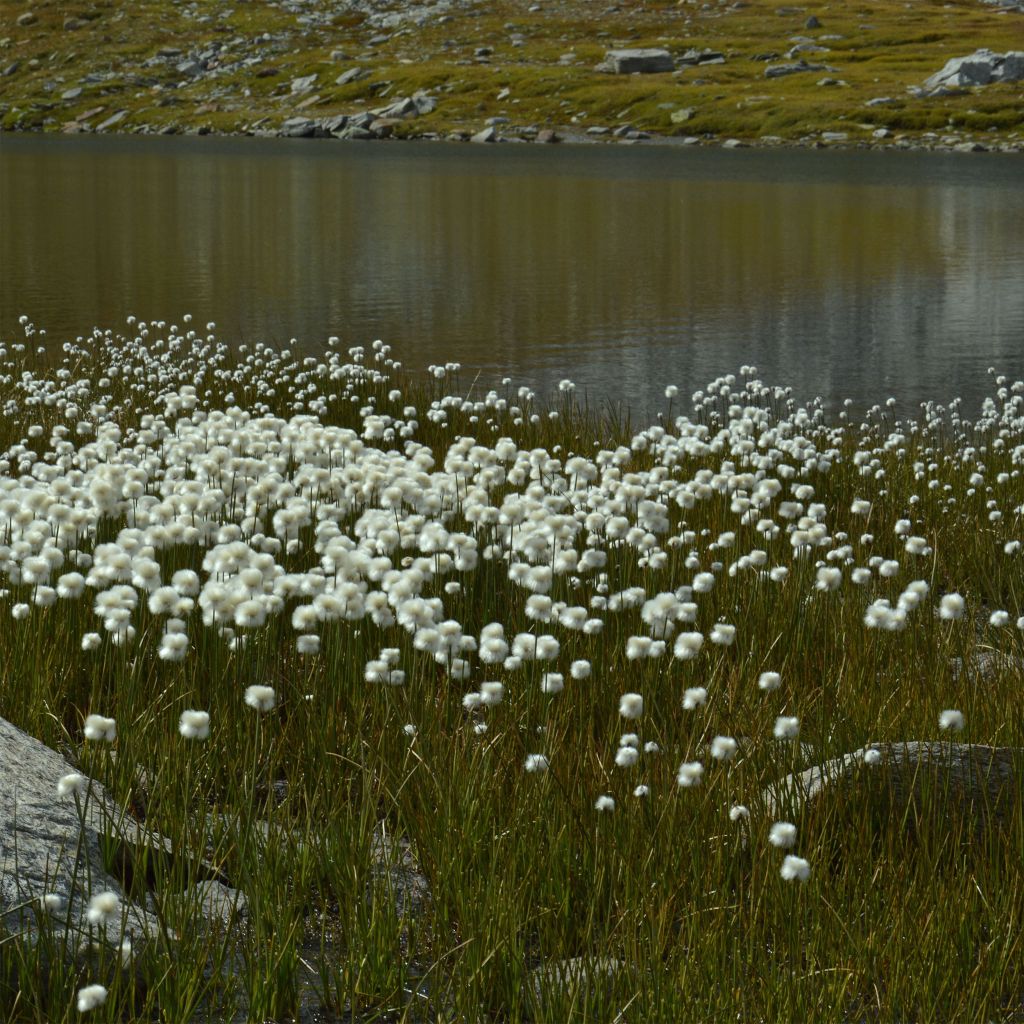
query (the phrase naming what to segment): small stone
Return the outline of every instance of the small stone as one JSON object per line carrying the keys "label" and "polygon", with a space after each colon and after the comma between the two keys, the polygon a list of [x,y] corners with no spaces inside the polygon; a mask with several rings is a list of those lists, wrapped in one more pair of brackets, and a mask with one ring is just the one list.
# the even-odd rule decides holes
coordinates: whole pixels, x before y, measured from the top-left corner
{"label": "small stone", "polygon": [[503,101],[509,97],[511,93],[510,89],[506,87],[499,91],[496,97],[497,101],[499,102]]}
{"label": "small stone", "polygon": [[605,126],[594,125],[587,128],[586,135],[597,136],[609,135],[610,129]]}
{"label": "small stone", "polygon": [[66,90],[61,94],[61,98],[68,101],[77,99],[82,93],[82,87],[76,86]]}
{"label": "small stone", "polygon": [[493,143],[497,141],[498,136],[494,126],[487,126],[482,130],[471,136],[470,141],[474,143]]}
{"label": "small stone", "polygon": [[553,144],[561,141],[560,137],[553,129],[543,129],[536,133],[535,142],[543,144]]}
{"label": "small stone", "polygon": [[840,142],[848,140],[848,132],[826,131],[821,133],[821,140],[828,142]]}
{"label": "small stone", "polygon": [[673,124],[682,124],[692,119],[696,113],[696,109],[692,107],[686,107],[675,111],[670,115],[670,119]]}
{"label": "small stone", "polygon": [[808,30],[820,28],[821,24],[818,18],[812,14],[806,20],[803,27]]}
{"label": "small stone", "polygon": [[661,49],[623,49],[607,51],[604,61],[597,66],[597,70],[613,74],[643,74],[669,72],[674,70],[674,63],[668,51]]}
{"label": "small stone", "polygon": [[157,50],[157,56],[166,59],[175,58],[181,56],[181,49],[174,47],[162,47]]}
{"label": "small stone", "polygon": [[13,61],[0,70],[0,77],[9,77],[15,74],[20,68],[20,61]]}
{"label": "small stone", "polygon": [[180,74],[187,76],[193,76],[198,74],[203,70],[201,65],[197,60],[188,59],[176,65],[176,71]]}
{"label": "small stone", "polygon": [[901,102],[896,98],[888,96],[884,96],[882,97],[877,97],[866,101],[865,106],[871,107],[886,106],[892,106],[897,105]]}
{"label": "small stone", "polygon": [[20,27],[27,27],[35,24],[38,20],[37,15],[31,11],[27,11],[17,17],[16,24]]}
{"label": "small stone", "polygon": [[86,26],[87,22],[74,16],[70,16],[64,19],[63,28],[66,31],[76,31]]}
{"label": "small stone", "polygon": [[97,132],[104,132],[114,127],[122,121],[128,114],[128,110],[119,110],[95,127]]}
{"label": "small stone", "polygon": [[731,149],[744,148],[748,145],[741,140],[734,138],[729,138],[722,144],[722,148]]}
{"label": "small stone", "polygon": [[300,95],[312,91],[316,84],[317,76],[315,73],[310,75],[297,78],[293,80],[290,85],[290,90],[292,95]]}
{"label": "small stone", "polygon": [[490,126],[499,126],[507,124],[510,122],[510,118],[503,116],[493,116],[485,119],[485,125]]}
{"label": "small stone", "polygon": [[336,78],[335,84],[339,86],[344,86],[369,76],[369,70],[359,67],[354,67],[348,69]]}

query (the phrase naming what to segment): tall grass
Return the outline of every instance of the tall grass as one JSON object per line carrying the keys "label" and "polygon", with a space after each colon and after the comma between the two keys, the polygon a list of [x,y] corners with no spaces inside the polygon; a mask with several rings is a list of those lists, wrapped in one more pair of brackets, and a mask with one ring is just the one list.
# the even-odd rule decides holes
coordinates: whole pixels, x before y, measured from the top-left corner
{"label": "tall grass", "polygon": [[[579,406],[568,383],[549,408],[524,389],[479,393],[450,365],[422,378],[407,374],[383,346],[307,359],[261,347],[232,351],[188,324],[139,323],[57,346],[29,324],[0,350],[0,567],[6,577],[0,620],[0,715],[73,757],[131,819],[170,840],[174,858],[137,858],[129,892],[161,921],[162,936],[136,939],[131,957],[101,943],[85,956],[42,915],[30,929],[9,913],[0,943],[0,1020],[78,1021],[77,992],[92,982],[108,989],[92,1020],[286,1019],[311,1006],[352,1021],[977,1021],[1018,1019],[1024,1010],[1021,794],[1004,831],[962,843],[940,803],[913,831],[881,825],[870,798],[833,800],[800,817],[793,850],[774,848],[759,794],[785,774],[880,741],[941,739],[940,712],[962,710],[965,742],[1024,747],[1020,559],[1024,386],[999,380],[978,421],[932,406],[905,421],[879,406],[857,424],[760,382],[751,367],[696,394],[685,417],[672,406],[646,430]],[[206,915],[198,883],[216,875],[238,890],[223,919]],[[114,743],[83,740],[83,721],[97,712],[118,722]],[[178,720],[190,708],[210,713],[209,738],[185,739]],[[784,852],[810,862],[806,882],[780,876]],[[939,617],[939,600],[951,592],[966,598],[962,618]],[[710,756],[715,736],[737,738],[735,759]],[[799,719],[798,739],[774,738],[780,715]],[[643,695],[640,717],[620,716],[622,694]],[[679,785],[679,764],[701,762],[698,785]],[[252,685],[273,688],[263,711],[244,698]],[[484,680],[504,683],[501,702],[477,698]],[[681,632],[703,636],[695,657],[675,643]],[[622,742],[641,751],[632,767],[615,764]],[[522,634],[555,638],[534,659]],[[717,622],[736,626],[731,644],[712,642]],[[683,691],[700,686],[707,702],[684,710]],[[978,647],[1005,654],[982,673]],[[780,673],[778,689],[758,688],[761,673]],[[547,771],[525,770],[533,754],[546,758]]]}

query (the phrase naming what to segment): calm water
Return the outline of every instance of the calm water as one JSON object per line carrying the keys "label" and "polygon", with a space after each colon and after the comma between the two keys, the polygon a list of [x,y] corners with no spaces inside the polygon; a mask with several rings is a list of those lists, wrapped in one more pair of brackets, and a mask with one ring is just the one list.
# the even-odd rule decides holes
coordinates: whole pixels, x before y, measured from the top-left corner
{"label": "calm water", "polygon": [[0,335],[10,337],[22,312],[55,337],[74,336],[96,325],[120,327],[126,317],[213,320],[226,341],[291,339],[312,352],[332,333],[355,345],[383,338],[410,367],[457,359],[490,383],[503,374],[545,388],[568,375],[593,398],[624,400],[641,413],[658,406],[665,382],[689,392],[719,374],[753,362],[766,380],[793,385],[801,396],[850,397],[860,406],[895,394],[904,412],[924,397],[945,401],[959,394],[974,408],[988,391],[987,366],[1024,377],[1024,166],[1018,158],[862,153],[700,151],[677,148],[471,146],[206,139],[28,138],[0,137]]}

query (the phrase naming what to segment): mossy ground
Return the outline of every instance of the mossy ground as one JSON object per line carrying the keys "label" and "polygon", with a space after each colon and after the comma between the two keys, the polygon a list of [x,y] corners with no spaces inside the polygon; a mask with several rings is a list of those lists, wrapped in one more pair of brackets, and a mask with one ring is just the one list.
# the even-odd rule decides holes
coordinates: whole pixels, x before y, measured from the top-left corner
{"label": "mossy ground", "polygon": [[[169,129],[233,132],[259,127],[274,130],[295,113],[316,117],[375,108],[422,88],[438,93],[437,111],[398,126],[396,135],[479,129],[488,117],[505,116],[511,126],[566,127],[582,133],[588,126],[621,124],[665,134],[797,140],[825,131],[843,131],[856,143],[882,125],[914,141],[926,132],[956,133],[990,143],[1019,141],[1024,134],[1024,83],[996,84],[945,97],[917,98],[907,92],[951,58],[984,46],[1000,52],[1024,46],[1024,16],[970,0],[836,2],[780,8],[777,0],[752,0],[737,5],[624,1],[607,7],[579,0],[528,5],[500,0],[494,4],[453,6],[447,14],[384,30],[356,10],[331,15],[322,25],[299,24],[298,16],[317,12],[319,4],[296,5],[294,12],[268,3],[216,1],[193,7],[161,0],[70,6],[62,0],[0,4],[0,72],[17,61],[18,69],[0,78],[0,128],[58,131],[77,121],[92,129],[117,111],[128,111],[116,131]],[[721,50],[727,62],[656,75],[610,76],[593,70],[608,47],[665,47],[678,56],[691,47]],[[805,59],[836,69],[766,80],[764,55],[775,53],[782,62],[797,36],[829,48]],[[192,81],[175,69],[181,57],[143,66],[161,47],[176,46],[187,56],[216,42],[226,45],[218,71]],[[315,72],[319,78],[311,94],[292,96],[290,81]],[[369,76],[343,87],[334,82],[349,67],[365,67]],[[673,124],[674,111],[693,107],[691,119]],[[21,27],[17,18],[31,9],[35,22]],[[868,107],[867,100],[890,96],[888,105]],[[61,94],[80,84],[82,93],[68,100]],[[103,81],[83,81],[98,72],[115,75]],[[81,27],[65,29],[68,17],[78,18]],[[821,27],[804,28],[812,13]],[[818,85],[826,77],[840,84]]]}

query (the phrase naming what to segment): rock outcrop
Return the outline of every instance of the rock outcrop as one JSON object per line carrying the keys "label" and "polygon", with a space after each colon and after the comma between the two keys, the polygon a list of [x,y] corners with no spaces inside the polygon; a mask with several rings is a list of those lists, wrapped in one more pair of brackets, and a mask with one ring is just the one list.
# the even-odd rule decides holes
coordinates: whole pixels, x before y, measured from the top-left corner
{"label": "rock outcrop", "polygon": [[1011,82],[1024,80],[1024,51],[1009,51],[1002,55],[987,49],[980,49],[969,55],[950,59],[942,69],[927,79],[923,85],[924,91],[931,94],[946,89],[988,85],[995,82]]}

